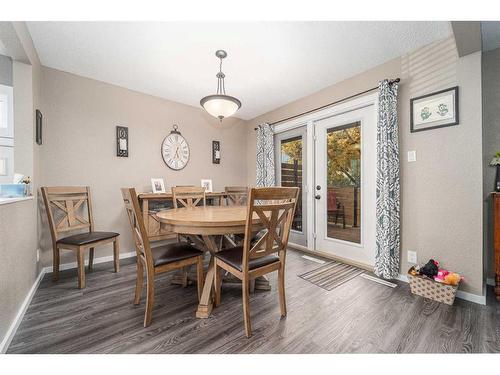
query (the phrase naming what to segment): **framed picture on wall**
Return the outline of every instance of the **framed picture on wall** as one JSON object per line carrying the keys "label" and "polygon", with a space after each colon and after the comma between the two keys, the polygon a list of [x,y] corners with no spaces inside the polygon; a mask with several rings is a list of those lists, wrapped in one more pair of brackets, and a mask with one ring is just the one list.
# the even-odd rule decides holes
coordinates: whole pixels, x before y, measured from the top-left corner
{"label": "framed picture on wall", "polygon": [[166,193],[166,191],[164,181],[162,178],[151,178],[152,190],[153,193]]}
{"label": "framed picture on wall", "polygon": [[414,98],[410,100],[410,128],[411,132],[415,132],[456,125],[459,125],[459,88],[456,86],[447,89]]}
{"label": "framed picture on wall", "polygon": [[208,179],[202,179],[201,182],[201,187],[203,187],[205,188],[205,192],[213,192],[213,189],[212,180]]}

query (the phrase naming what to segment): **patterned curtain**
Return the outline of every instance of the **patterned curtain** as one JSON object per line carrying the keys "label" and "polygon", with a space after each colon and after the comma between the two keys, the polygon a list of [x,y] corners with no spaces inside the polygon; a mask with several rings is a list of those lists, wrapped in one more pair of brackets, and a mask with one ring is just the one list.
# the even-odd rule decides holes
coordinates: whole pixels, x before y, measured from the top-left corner
{"label": "patterned curtain", "polygon": [[266,123],[265,124],[259,125],[257,129],[257,138],[256,161],[256,187],[266,187],[275,186],[275,177],[274,154],[274,141],[273,136],[274,134],[270,125]]}
{"label": "patterned curtain", "polygon": [[384,80],[379,83],[379,108],[377,130],[377,169],[376,192],[376,243],[375,274],[387,279],[397,278],[399,271],[400,241],[400,198],[399,155],[397,109],[397,96],[398,84]]}

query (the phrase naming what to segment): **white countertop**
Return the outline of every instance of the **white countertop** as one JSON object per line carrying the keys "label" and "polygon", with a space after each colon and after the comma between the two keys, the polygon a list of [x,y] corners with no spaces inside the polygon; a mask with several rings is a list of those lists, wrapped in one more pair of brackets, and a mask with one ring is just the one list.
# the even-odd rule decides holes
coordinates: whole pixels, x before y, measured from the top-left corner
{"label": "white countertop", "polygon": [[29,196],[25,197],[9,198],[6,198],[0,197],[0,205],[8,204],[18,202],[25,201],[33,199],[33,196]]}

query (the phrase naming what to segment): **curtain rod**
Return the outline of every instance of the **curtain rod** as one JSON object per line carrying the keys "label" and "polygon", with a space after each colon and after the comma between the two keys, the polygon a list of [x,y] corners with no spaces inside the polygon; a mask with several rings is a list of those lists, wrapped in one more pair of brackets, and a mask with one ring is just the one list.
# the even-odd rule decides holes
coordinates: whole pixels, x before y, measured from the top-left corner
{"label": "curtain rod", "polygon": [[[341,99],[324,105],[307,111],[301,113],[296,115],[291,116],[287,118],[279,120],[269,124],[270,125],[275,125],[279,123],[294,119],[314,112],[324,109],[331,106],[362,95],[378,89],[378,86],[355,94]],[[398,83],[400,82],[400,78],[395,78],[397,79],[389,80],[389,84]],[[253,129],[255,130],[259,129],[257,127]]]}

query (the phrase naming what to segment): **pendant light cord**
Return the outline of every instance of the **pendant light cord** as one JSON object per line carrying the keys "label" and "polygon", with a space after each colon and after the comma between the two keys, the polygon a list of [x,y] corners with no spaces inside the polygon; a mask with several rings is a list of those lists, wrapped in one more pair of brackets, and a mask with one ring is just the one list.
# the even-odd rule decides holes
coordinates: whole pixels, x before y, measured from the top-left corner
{"label": "pendant light cord", "polygon": [[220,65],[218,74],[216,75],[218,79],[217,84],[217,95],[226,95],[225,86],[225,79],[224,81],[225,76],[223,72],[222,71],[222,65],[223,61],[221,57],[220,60]]}

